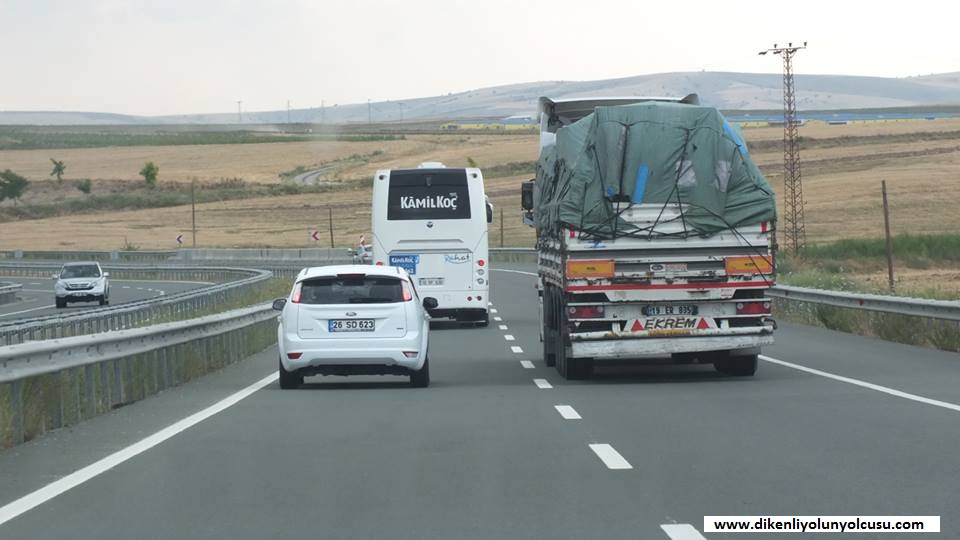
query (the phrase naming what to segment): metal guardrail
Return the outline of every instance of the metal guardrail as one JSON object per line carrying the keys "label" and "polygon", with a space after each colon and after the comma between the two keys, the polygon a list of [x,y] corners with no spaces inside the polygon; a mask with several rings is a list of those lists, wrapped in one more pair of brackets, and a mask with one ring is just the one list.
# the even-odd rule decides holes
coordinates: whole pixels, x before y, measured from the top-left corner
{"label": "metal guardrail", "polygon": [[22,289],[22,285],[0,282],[0,304],[8,303],[14,301],[18,292]]}
{"label": "metal guardrail", "polygon": [[872,294],[835,291],[779,285],[767,292],[769,296],[783,299],[827,305],[844,308],[864,310],[943,320],[960,321],[960,302],[933,300]]}
{"label": "metal guardrail", "polygon": [[0,383],[31,377],[109,360],[134,356],[158,349],[216,336],[228,332],[244,328],[250,325],[276,318],[276,313],[269,303],[183,321],[165,323],[139,328],[120,330],[102,334],[86,335],[17,344],[0,348]]}
{"label": "metal guardrail", "polygon": [[[81,311],[4,322],[0,320],[0,346],[39,340],[46,340],[132,328],[172,319],[179,319],[190,313],[240,299],[256,284],[272,278],[273,274],[270,270],[235,268],[219,268],[172,266],[131,266],[107,265],[103,267],[116,278],[188,280],[193,281],[232,280],[176,294]],[[36,263],[21,263],[13,264],[0,262],[0,273],[30,276],[47,276],[59,269],[59,265]]]}

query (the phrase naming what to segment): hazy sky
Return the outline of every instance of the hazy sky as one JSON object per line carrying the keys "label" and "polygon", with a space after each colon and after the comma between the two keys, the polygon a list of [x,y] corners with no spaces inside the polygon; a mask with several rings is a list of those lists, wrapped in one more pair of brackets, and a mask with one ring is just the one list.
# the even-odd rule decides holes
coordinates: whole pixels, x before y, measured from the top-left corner
{"label": "hazy sky", "polygon": [[294,107],[420,97],[495,85],[540,80],[583,80],[691,70],[773,72],[781,70],[778,57],[756,55],[759,49],[788,41],[809,41],[811,47],[796,56],[796,72],[894,76],[960,71],[960,46],[957,41],[960,2],[916,0],[911,2],[807,0],[788,3],[771,1],[511,0],[310,1],[306,0],[240,1],[219,0],[0,0],[0,110],[81,110],[145,115],[236,111],[236,100],[243,100],[244,111],[283,109],[288,98]]}

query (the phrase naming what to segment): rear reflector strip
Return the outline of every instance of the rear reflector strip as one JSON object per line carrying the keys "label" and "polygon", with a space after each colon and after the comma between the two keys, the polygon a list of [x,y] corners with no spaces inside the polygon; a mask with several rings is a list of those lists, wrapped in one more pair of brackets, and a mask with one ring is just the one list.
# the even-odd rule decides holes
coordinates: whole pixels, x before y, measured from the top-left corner
{"label": "rear reflector strip", "polygon": [[771,273],[773,269],[771,257],[759,256],[730,257],[724,258],[725,270],[728,275],[733,274],[742,274]]}
{"label": "rear reflector strip", "polygon": [[301,358],[301,357],[303,353],[301,352],[289,352],[288,354],[287,352],[288,359],[292,359],[295,360]]}

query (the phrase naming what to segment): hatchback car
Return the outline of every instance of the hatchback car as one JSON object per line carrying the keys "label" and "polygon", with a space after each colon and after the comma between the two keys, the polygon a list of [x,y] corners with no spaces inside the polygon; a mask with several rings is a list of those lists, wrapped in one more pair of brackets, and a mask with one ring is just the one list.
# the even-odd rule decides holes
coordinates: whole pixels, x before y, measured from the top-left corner
{"label": "hatchback car", "polygon": [[55,281],[55,304],[57,308],[65,308],[69,302],[84,302],[97,301],[101,305],[109,304],[110,290],[108,278],[110,273],[103,271],[98,262],[76,262],[64,264],[60,271],[52,276]]}
{"label": "hatchback car", "polygon": [[302,385],[305,375],[409,375],[411,386],[424,387],[429,386],[429,317],[427,310],[437,307],[437,299],[428,297],[421,300],[410,276],[401,268],[364,265],[346,265],[309,268],[302,270],[296,278],[290,296],[274,301],[273,307],[280,312],[278,329],[279,363],[279,383],[284,390]]}

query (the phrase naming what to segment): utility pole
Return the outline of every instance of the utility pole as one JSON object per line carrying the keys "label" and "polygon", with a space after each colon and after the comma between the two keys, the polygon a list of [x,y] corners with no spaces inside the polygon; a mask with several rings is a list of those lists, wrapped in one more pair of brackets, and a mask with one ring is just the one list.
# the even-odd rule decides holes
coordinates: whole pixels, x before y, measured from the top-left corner
{"label": "utility pole", "polygon": [[372,107],[370,99],[368,97],[368,124],[372,124]]}
{"label": "utility pole", "polygon": [[770,53],[781,56],[783,60],[783,82],[784,128],[783,142],[784,146],[784,237],[788,248],[796,254],[805,244],[805,227],[798,134],[798,123],[792,62],[793,55],[798,51],[807,48],[807,41],[801,46],[793,46],[791,41],[786,47],[779,47],[775,43],[773,48],[760,51],[759,55]]}
{"label": "utility pole", "polygon": [[334,249],[334,239],[333,218],[332,207],[328,207],[329,228],[330,240],[330,247]]}
{"label": "utility pole", "polygon": [[238,118],[238,124],[242,123],[242,117],[241,106],[242,102],[243,101],[239,100],[235,102],[237,103]]}
{"label": "utility pole", "polygon": [[290,101],[288,98],[287,103],[287,124],[290,124],[291,122],[290,111]]}
{"label": "utility pole", "polygon": [[400,116],[400,121],[403,122],[404,118],[404,108],[403,110],[404,105],[403,102],[399,102]]}
{"label": "utility pole", "polygon": [[885,180],[882,180],[882,197],[885,233],[885,247],[888,270],[888,284],[890,292],[895,292],[893,263],[892,242],[890,230],[889,217],[889,211],[886,184]]}

